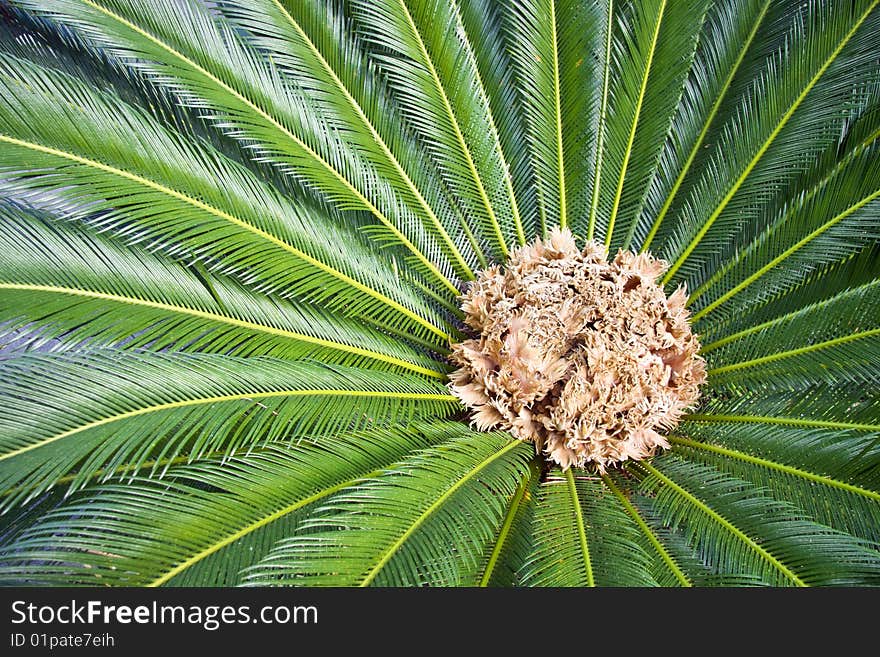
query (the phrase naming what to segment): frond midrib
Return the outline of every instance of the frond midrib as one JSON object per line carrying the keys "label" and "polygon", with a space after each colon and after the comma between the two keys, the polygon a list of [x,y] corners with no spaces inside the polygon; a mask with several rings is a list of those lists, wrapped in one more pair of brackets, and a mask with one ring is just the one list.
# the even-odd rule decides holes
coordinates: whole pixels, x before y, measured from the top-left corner
{"label": "frond midrib", "polygon": [[331,396],[375,398],[385,398],[403,400],[445,401],[453,402],[458,399],[450,394],[432,393],[410,393],[385,391],[329,389],[292,389],[242,393],[195,398],[153,405],[117,414],[76,427],[15,450],[0,455],[0,461],[8,459],[58,441],[78,433],[116,422],[152,413],[208,404],[285,397]]}
{"label": "frond midrib", "polygon": [[64,294],[97,299],[150,308],[167,312],[176,313],[278,336],[361,356],[387,363],[415,372],[435,378],[444,378],[446,373],[422,367],[411,362],[366,349],[290,331],[210,312],[140,298],[60,286],[0,282],[0,290],[13,290]]}
{"label": "frond midrib", "polygon": [[587,586],[593,587],[596,585],[593,572],[591,555],[589,545],[587,538],[583,516],[583,510],[571,467],[565,471],[565,480],[569,493],[577,531],[577,537],[585,571]]}
{"label": "frond midrib", "polygon": [[787,350],[711,369],[706,372],[708,376],[766,364],[771,362],[833,347],[850,342],[880,335],[880,328],[854,333],[803,347]]}
{"label": "frond midrib", "polygon": [[285,241],[228,212],[141,175],[69,152],[40,144],[0,134],[0,141],[14,144],[26,148],[58,157],[126,179],[178,200],[186,204],[211,214],[251,233],[290,253],[297,258],[302,260],[389,307],[419,324],[445,341],[449,340],[449,335],[416,313],[378,291],[333,268],[310,255],[292,246]]}
{"label": "frond midrib", "polygon": [[650,48],[646,62],[634,113],[633,119],[626,146],[607,228],[605,242],[606,249],[610,247],[617,214],[618,212],[629,162],[632,152],[635,137],[639,122],[652,65],[666,6],[667,0],[662,0],[659,8]]}
{"label": "frond midrib", "polygon": [[207,547],[169,570],[146,585],[148,587],[159,587],[192,566],[245,536],[297,510],[360,482],[376,476],[383,471],[379,469],[334,485],[316,492],[305,498],[284,507],[251,523]]}
{"label": "frond midrib", "polygon": [[713,422],[733,422],[779,424],[784,425],[847,430],[880,431],[880,424],[859,423],[802,418],[795,418],[775,416],[740,415],[708,414],[690,414],[683,417],[684,421]]}
{"label": "frond midrib", "polygon": [[605,484],[621,503],[627,512],[636,523],[670,571],[683,587],[691,587],[694,585],[677,564],[666,548],[660,541],[652,529],[647,524],[633,504],[613,482],[607,474],[603,474],[602,479]]}
{"label": "frond midrib", "polygon": [[[673,444],[714,453],[770,469],[814,482],[844,490],[875,501],[880,502],[880,493],[858,486],[841,481],[825,475],[820,475],[798,468],[773,461],[769,459],[758,457],[733,449],[712,444],[700,442],[677,436],[669,436],[668,440]],[[880,425],[874,428],[880,430]]]}

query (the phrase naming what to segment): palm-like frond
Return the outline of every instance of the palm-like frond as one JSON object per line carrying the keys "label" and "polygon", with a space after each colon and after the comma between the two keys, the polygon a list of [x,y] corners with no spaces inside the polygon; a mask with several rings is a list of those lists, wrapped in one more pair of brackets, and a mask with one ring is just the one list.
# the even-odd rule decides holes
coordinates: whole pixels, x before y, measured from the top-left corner
{"label": "palm-like frond", "polygon": [[695,543],[703,558],[713,570],[756,577],[761,582],[774,585],[844,585],[867,581],[876,582],[880,566],[869,544],[821,525],[802,519],[792,507],[762,495],[761,491],[734,478],[696,464],[677,461],[674,457],[665,460],[662,470],[647,464],[638,466],[648,473],[641,490],[653,497],[652,502],[666,525],[676,528],[684,525],[688,541]]}
{"label": "palm-like frond", "polygon": [[747,92],[748,86],[785,34],[798,7],[796,3],[767,0],[715,2],[708,10],[703,30],[675,118],[658,164],[658,173],[646,193],[643,211],[633,229],[634,243],[648,250],[658,235],[667,236],[675,222],[665,223],[666,216],[679,210],[696,177],[692,172],[704,167],[710,155],[711,145],[720,133],[720,128],[735,112]]}
{"label": "palm-like frond", "polygon": [[[0,557],[2,578],[7,582],[34,578],[43,583],[88,582],[97,571],[110,582],[132,585],[183,583],[190,571],[215,555],[212,567],[201,572],[214,584],[238,583],[242,566],[263,556],[290,528],[290,516],[381,472],[408,452],[431,444],[432,438],[416,431],[380,430],[297,444],[295,448],[274,446],[239,457],[202,459],[197,467],[171,466],[163,483],[141,478],[104,486],[94,494],[78,496],[77,501],[53,510],[40,525],[23,531]],[[67,541],[59,542],[54,534],[58,527],[72,530]]]}
{"label": "palm-like frond", "polygon": [[[757,211],[775,191],[805,168],[838,135],[840,124],[869,98],[878,73],[875,60],[878,36],[876,2],[870,1],[847,6],[820,2],[802,6],[786,39],[787,47],[767,59],[766,65],[753,82],[749,94],[721,133],[714,148],[717,157],[707,163],[703,174],[681,211],[682,219],[661,252],[673,262],[663,282],[669,282],[682,268],[682,277],[694,287],[717,266],[718,261],[736,248],[739,233],[762,216]],[[859,83],[853,86],[853,70],[860,70]]]}
{"label": "palm-like frond", "polygon": [[[0,72],[7,84],[2,111],[6,159],[2,164],[8,194],[45,191],[45,178],[38,174],[64,169],[70,185],[51,201],[65,204],[70,215],[82,207],[95,227],[128,236],[137,231],[137,241],[165,246],[173,234],[173,246],[166,246],[181,256],[206,261],[209,267],[237,275],[257,290],[290,295],[327,301],[333,296],[353,312],[362,312],[370,296],[386,313],[374,312],[377,319],[386,319],[389,312],[445,338],[447,334],[397,301],[407,294],[392,276],[379,277],[380,267],[365,248],[353,261],[339,256],[338,245],[344,242],[355,250],[359,239],[328,223],[319,236],[310,229],[307,214],[222,156],[183,142],[144,116],[86,86],[18,60],[4,60]],[[20,163],[24,158],[33,163],[30,170],[21,170]],[[122,226],[117,215],[130,207]],[[52,102],[59,97],[71,99],[67,105]],[[118,195],[108,202],[108,188]],[[196,219],[200,230],[191,228]]]}
{"label": "palm-like frond", "polygon": [[[216,451],[236,452],[269,441],[311,438],[376,424],[406,422],[415,415],[440,417],[453,408],[454,400],[442,387],[428,381],[335,366],[256,357],[245,360],[225,355],[144,353],[135,351],[91,350],[85,354],[70,353],[25,355],[0,362],[4,382],[0,394],[7,412],[2,424],[3,438],[0,442],[0,480],[3,490],[18,489],[8,501],[14,504],[28,493],[33,496],[76,468],[75,488],[99,470],[112,470],[123,464],[136,470],[147,459],[173,459],[185,451],[193,458]],[[40,395],[30,392],[39,383]]]}
{"label": "palm-like frond", "polygon": [[[415,455],[386,472],[334,498],[312,514],[294,536],[283,541],[249,571],[246,580],[252,584],[287,582],[311,585],[364,586],[370,585],[467,584],[476,579],[481,556],[500,527],[507,500],[515,493],[517,481],[524,476],[531,448],[505,435],[483,435],[481,441],[474,440],[475,433],[456,427],[450,440]],[[442,423],[431,432],[444,431]]]}
{"label": "palm-like frond", "polygon": [[606,246],[630,245],[637,215],[641,208],[645,191],[654,177],[658,159],[667,135],[675,108],[679,101],[707,8],[707,2],[680,3],[662,1],[624,6],[619,17],[618,35],[612,48],[612,84],[609,92],[614,99],[607,117],[604,186],[599,195],[600,216],[605,218],[599,222]]}
{"label": "palm-like frond", "polygon": [[[880,178],[878,174],[876,150],[880,139],[880,113],[872,109],[846,129],[838,142],[833,144],[807,173],[777,202],[781,207],[762,230],[735,259],[727,262],[690,296],[696,322],[714,312],[713,320],[722,321],[728,315],[742,312],[789,289],[809,277],[813,271],[827,264],[838,262],[877,240],[879,223],[872,201],[880,196]],[[716,291],[718,286],[724,286],[724,293]]]}
{"label": "palm-like frond", "polygon": [[[0,0],[0,534],[0,581],[7,584],[230,585],[847,585],[880,583],[880,282],[880,0],[704,0],[699,3],[545,0]],[[667,289],[685,284],[709,372],[702,401],[671,434],[671,451],[608,473],[550,469],[533,449],[502,433],[477,433],[446,387],[448,346],[466,334],[457,298],[477,272],[560,224],[613,249],[649,250],[668,260]]]}
{"label": "palm-like frond", "polygon": [[508,242],[525,240],[508,168],[484,86],[468,41],[460,35],[464,29],[456,4],[443,1],[408,4],[404,2],[376,3],[355,1],[351,3],[353,26],[376,53],[372,58],[392,92],[408,123],[420,137],[472,226],[477,227],[483,242],[491,245],[491,256],[504,259],[508,252]]}
{"label": "palm-like frond", "polygon": [[535,543],[533,552],[524,562],[522,580],[524,584],[554,586],[649,586],[657,583],[652,576],[649,553],[644,550],[641,541],[643,536],[635,519],[627,514],[621,501],[599,477],[584,477],[569,470],[564,473],[552,472],[543,486],[536,503],[534,523]]}
{"label": "palm-like frond", "polygon": [[412,348],[391,340],[384,334],[305,303],[295,303],[263,295],[217,274],[207,284],[198,269],[160,258],[135,246],[126,248],[82,228],[51,223],[13,206],[0,208],[6,256],[0,268],[0,299],[7,316],[7,328],[21,328],[40,335],[116,343],[125,340],[129,347],[150,344],[155,348],[206,348],[212,351],[303,357],[356,364],[363,359],[374,359],[380,367],[397,367],[441,378],[439,364]]}
{"label": "palm-like frond", "polygon": [[709,369],[720,387],[735,380],[735,385],[747,385],[754,380],[769,388],[797,386],[803,388],[815,382],[830,381],[845,383],[854,382],[877,386],[876,352],[880,346],[876,339],[880,334],[877,311],[880,289],[875,282],[839,294],[828,301],[809,306],[796,313],[756,327],[751,332],[728,336],[731,340],[716,347],[706,354]]}

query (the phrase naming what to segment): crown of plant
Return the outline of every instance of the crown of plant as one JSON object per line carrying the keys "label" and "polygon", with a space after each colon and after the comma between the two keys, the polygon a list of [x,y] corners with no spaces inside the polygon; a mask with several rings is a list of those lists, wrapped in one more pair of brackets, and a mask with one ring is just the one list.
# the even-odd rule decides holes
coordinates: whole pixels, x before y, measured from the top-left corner
{"label": "crown of plant", "polygon": [[0,0],[0,584],[119,585],[574,585],[844,585],[880,582],[880,0]]}
{"label": "crown of plant", "polygon": [[641,460],[670,445],[660,432],[675,427],[685,410],[696,403],[705,375],[705,362],[698,354],[701,345],[689,326],[684,286],[668,297],[656,281],[668,266],[648,253],[638,255],[622,250],[608,263],[603,246],[590,240],[581,252],[569,230],[554,229],[548,238],[513,251],[504,269],[494,266],[482,271],[462,299],[467,323],[480,336],[454,345],[451,359],[461,367],[450,375],[452,392],[473,411],[472,421],[481,431],[501,427],[535,446],[564,469],[595,463],[600,471],[628,459]]}

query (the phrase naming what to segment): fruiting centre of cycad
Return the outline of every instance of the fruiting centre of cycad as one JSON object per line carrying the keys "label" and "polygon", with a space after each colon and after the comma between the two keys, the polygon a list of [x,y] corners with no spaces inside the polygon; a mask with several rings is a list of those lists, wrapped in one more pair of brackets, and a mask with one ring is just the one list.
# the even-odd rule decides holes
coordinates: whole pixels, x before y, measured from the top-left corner
{"label": "fruiting centre of cycad", "polygon": [[594,466],[601,472],[625,460],[641,460],[670,445],[664,435],[677,425],[685,411],[696,404],[705,375],[705,362],[698,354],[701,345],[689,326],[686,289],[680,287],[668,297],[657,281],[668,265],[648,253],[637,254],[621,250],[608,262],[603,245],[591,241],[579,250],[570,230],[553,230],[548,237],[513,251],[505,267],[492,266],[480,272],[462,298],[462,309],[474,337],[453,345],[451,359],[458,367],[450,376],[452,392],[471,410],[471,422],[480,430],[505,429],[521,440],[532,442],[551,461],[565,468]]}

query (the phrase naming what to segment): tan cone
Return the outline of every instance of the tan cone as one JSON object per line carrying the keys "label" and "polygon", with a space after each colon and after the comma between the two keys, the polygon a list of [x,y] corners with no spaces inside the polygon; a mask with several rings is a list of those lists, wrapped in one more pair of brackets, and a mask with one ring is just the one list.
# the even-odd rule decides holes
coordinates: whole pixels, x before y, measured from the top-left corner
{"label": "tan cone", "polygon": [[698,354],[701,345],[689,326],[685,290],[681,287],[668,297],[656,281],[668,265],[654,256],[621,251],[608,263],[602,246],[592,241],[579,251],[569,230],[554,230],[548,238],[513,251],[506,268],[491,267],[481,272],[462,299],[462,307],[475,337],[453,346],[451,360],[460,367],[451,375],[451,390],[472,411],[471,422],[481,430],[505,428],[522,440],[533,442],[551,460],[564,468],[594,464],[602,471],[627,459],[640,460],[669,445],[663,435],[677,424],[685,411],[696,404],[705,375],[705,362]]}

